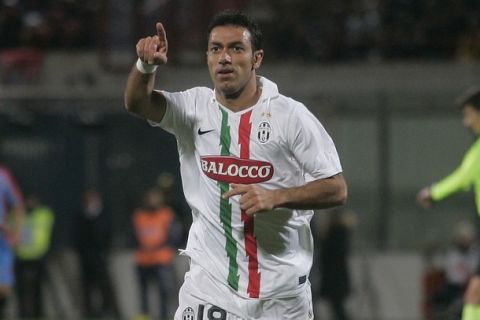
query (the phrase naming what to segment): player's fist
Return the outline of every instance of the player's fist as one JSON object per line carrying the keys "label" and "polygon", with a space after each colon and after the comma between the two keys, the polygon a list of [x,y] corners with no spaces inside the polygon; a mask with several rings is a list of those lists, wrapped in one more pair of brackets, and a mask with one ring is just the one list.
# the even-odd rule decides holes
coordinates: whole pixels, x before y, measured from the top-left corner
{"label": "player's fist", "polygon": [[146,37],[139,40],[136,46],[137,55],[143,62],[154,65],[162,65],[167,63],[168,57],[167,59],[168,44],[165,30],[161,22],[157,22],[156,25],[157,35],[153,36]]}

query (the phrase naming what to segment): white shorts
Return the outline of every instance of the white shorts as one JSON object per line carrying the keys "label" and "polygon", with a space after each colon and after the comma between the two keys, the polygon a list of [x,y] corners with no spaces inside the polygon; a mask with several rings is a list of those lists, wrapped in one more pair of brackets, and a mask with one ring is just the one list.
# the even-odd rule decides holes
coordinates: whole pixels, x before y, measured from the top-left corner
{"label": "white shorts", "polygon": [[192,263],[190,271],[185,274],[185,279],[179,293],[179,306],[175,314],[175,320],[279,320],[287,319],[298,320],[311,320],[314,318],[312,305],[311,290],[309,282],[305,287],[305,290],[297,296],[284,298],[264,299],[254,299],[242,298],[230,290],[228,286],[218,283],[214,280],[199,266]]}

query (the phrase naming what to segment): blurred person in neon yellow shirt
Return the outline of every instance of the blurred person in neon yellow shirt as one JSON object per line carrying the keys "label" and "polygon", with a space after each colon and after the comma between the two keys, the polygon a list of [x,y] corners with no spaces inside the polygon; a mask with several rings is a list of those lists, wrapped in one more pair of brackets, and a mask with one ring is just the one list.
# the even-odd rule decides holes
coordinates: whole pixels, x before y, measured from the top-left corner
{"label": "blurred person in neon yellow shirt", "polygon": [[[420,190],[417,195],[417,201],[423,208],[430,208],[434,203],[445,199],[459,192],[465,192],[474,189],[477,212],[480,216],[480,88],[471,88],[464,93],[459,99],[458,105],[461,109],[463,114],[463,125],[474,133],[477,138],[466,153],[460,165],[449,175],[437,182]],[[464,305],[462,315],[462,320],[480,320],[480,266],[469,282],[464,298]]]}
{"label": "blurred person in neon yellow shirt", "polygon": [[36,195],[30,194],[26,199],[26,214],[21,233],[20,243],[16,249],[15,271],[17,279],[15,290],[17,300],[18,314],[21,318],[40,318],[44,317],[42,305],[43,300],[42,289],[42,284],[46,278],[46,257],[50,247],[51,238],[54,220],[54,213],[49,207],[41,203]]}

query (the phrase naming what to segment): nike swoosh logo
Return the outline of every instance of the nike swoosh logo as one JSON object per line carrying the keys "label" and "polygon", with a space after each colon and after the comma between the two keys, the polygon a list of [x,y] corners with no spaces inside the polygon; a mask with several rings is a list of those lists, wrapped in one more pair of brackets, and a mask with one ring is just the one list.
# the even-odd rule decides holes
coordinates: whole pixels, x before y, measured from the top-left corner
{"label": "nike swoosh logo", "polygon": [[197,130],[198,135],[201,135],[214,131],[214,129],[202,131],[199,127],[198,132]]}

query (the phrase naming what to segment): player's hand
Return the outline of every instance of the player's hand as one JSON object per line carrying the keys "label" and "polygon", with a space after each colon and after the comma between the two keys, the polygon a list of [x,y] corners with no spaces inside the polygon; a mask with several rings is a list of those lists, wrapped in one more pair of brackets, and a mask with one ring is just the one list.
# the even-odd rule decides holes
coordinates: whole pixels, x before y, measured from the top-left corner
{"label": "player's hand", "polygon": [[231,189],[222,196],[227,199],[233,196],[240,195],[240,199],[239,201],[241,209],[245,211],[247,215],[252,215],[259,212],[266,211],[274,209],[275,199],[275,192],[272,190],[268,190],[257,185],[230,184]]}
{"label": "player's hand", "polygon": [[421,206],[426,209],[430,209],[433,205],[433,201],[431,195],[431,191],[429,187],[424,187],[418,192],[417,197],[417,203]]}
{"label": "player's hand", "polygon": [[143,62],[154,65],[162,65],[167,63],[168,57],[167,59],[168,44],[165,30],[161,22],[157,22],[156,25],[157,35],[153,36],[146,37],[139,40],[136,46],[136,51],[138,56]]}

